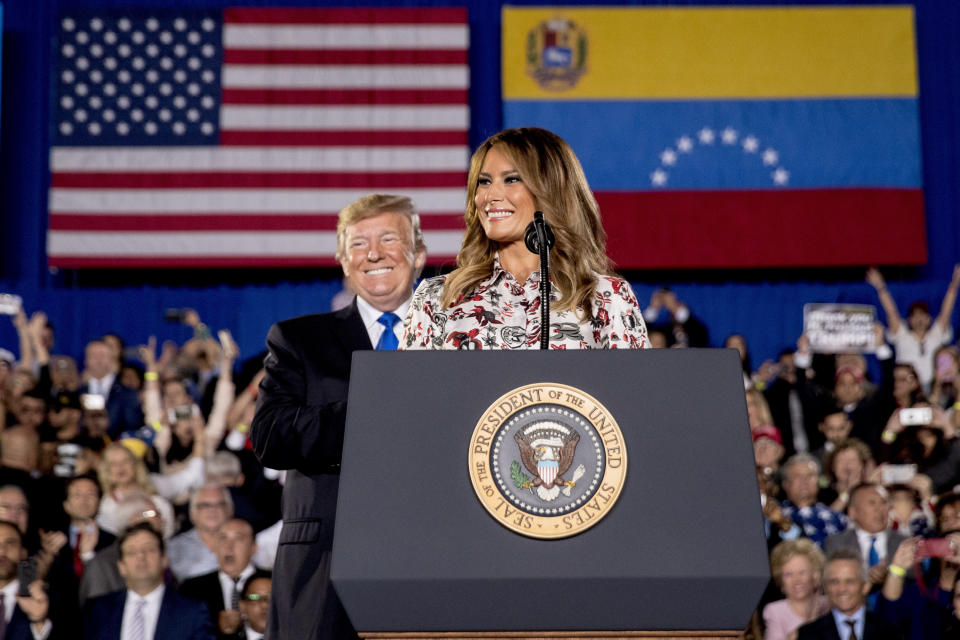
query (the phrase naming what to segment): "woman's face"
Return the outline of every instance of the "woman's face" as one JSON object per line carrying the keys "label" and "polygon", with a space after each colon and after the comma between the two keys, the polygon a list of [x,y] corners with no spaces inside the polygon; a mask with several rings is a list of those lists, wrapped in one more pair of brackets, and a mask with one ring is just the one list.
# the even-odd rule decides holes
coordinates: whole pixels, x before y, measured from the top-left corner
{"label": "woman's face", "polygon": [[782,578],[783,592],[788,600],[805,600],[813,595],[818,585],[819,577],[805,556],[796,555],[792,557],[783,565]]}
{"label": "woman's face", "polygon": [[844,449],[835,456],[833,468],[834,476],[838,479],[838,483],[848,488],[863,481],[864,466],[859,456],[855,450],[851,449]]}
{"label": "woman's face", "polygon": [[117,449],[109,449],[105,455],[105,463],[107,467],[107,475],[110,482],[114,487],[122,487],[130,485],[134,483],[136,478],[135,466],[129,455],[124,452]]}
{"label": "woman's face", "polygon": [[488,238],[502,245],[523,241],[526,229],[532,220],[536,206],[533,196],[522,180],[521,176],[511,160],[494,145],[487,152],[479,176],[474,201],[481,224]]}

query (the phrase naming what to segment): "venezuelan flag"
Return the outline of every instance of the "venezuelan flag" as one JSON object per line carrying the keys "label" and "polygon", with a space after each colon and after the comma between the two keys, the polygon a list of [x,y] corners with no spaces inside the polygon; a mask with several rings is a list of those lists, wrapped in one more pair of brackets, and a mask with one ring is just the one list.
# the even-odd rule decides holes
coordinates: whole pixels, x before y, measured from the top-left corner
{"label": "venezuelan flag", "polygon": [[610,254],[620,268],[665,268],[922,264],[926,259],[913,9],[909,7],[817,7],[639,8],[503,8],[503,76],[505,126],[541,126],[567,139],[580,158],[603,211]]}

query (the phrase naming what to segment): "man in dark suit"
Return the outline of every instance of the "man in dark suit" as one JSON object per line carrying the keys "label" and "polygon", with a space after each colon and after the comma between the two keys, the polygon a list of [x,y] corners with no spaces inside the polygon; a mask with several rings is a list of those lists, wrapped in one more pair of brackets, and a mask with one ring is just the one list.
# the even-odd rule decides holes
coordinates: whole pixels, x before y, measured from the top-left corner
{"label": "man in dark suit", "polygon": [[81,393],[85,393],[103,396],[109,419],[108,435],[113,439],[126,430],[135,430],[143,426],[144,417],[137,392],[121,384],[116,374],[116,362],[108,345],[101,340],[93,340],[87,344],[85,352],[85,363],[84,378],[87,382],[81,389]]}
{"label": "man in dark suit", "polygon": [[889,529],[889,504],[886,492],[881,485],[863,483],[853,488],[850,492],[849,502],[847,511],[852,525],[844,531],[827,537],[824,543],[824,550],[828,554],[839,549],[849,549],[858,552],[864,566],[869,572],[869,582],[876,588],[883,584],[887,569],[900,543],[907,537],[903,533]]}
{"label": "man in dark suit", "polygon": [[175,590],[164,585],[164,573],[167,563],[162,536],[149,523],[139,523],[128,528],[118,537],[117,544],[119,552],[118,567],[125,581],[126,589],[110,593],[91,600],[84,615],[84,629],[86,640],[115,640],[138,637],[168,638],[180,640],[214,640],[215,636],[205,607],[202,603],[181,596]]}
{"label": "man in dark suit", "polygon": [[355,634],[329,582],[330,559],[352,351],[372,348],[395,349],[399,342],[402,319],[409,306],[414,282],[425,261],[425,249],[417,215],[410,199],[401,196],[375,195],[363,197],[339,213],[337,255],[350,286],[358,295],[350,306],[335,312],[301,317],[275,324],[267,337],[268,352],[251,434],[255,452],[266,467],[288,470],[283,499],[283,525],[276,558],[267,638],[345,638]]}
{"label": "man in dark suit", "polygon": [[862,564],[859,552],[851,549],[841,549],[829,555],[824,573],[825,591],[832,609],[823,616],[800,627],[798,633],[798,640],[891,640],[901,637],[898,631],[889,625],[884,624],[878,616],[866,610],[864,588],[866,584],[866,571]]}
{"label": "man in dark suit", "polygon": [[[19,527],[12,522],[0,520],[0,638],[7,640],[31,640],[51,637],[52,625],[48,618],[49,602],[39,579],[29,585],[30,597],[19,596],[18,563],[28,556]],[[70,634],[59,633],[58,637],[66,637]]]}
{"label": "man in dark suit", "polygon": [[217,633],[218,638],[224,639],[237,637],[242,628],[240,609],[241,595],[247,581],[256,571],[250,561],[257,549],[252,525],[242,519],[233,519],[226,522],[219,531],[217,546],[218,570],[186,580],[180,587],[180,594],[205,603],[210,614],[212,623]]}

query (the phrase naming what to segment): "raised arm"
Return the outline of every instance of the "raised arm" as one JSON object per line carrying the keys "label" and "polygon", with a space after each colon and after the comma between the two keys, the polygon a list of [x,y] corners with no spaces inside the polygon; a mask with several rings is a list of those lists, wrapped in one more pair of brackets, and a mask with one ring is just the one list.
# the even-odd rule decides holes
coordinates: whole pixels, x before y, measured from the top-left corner
{"label": "raised arm", "polygon": [[222,330],[217,333],[221,344],[219,367],[220,373],[215,390],[213,406],[205,428],[206,451],[210,454],[215,451],[223,437],[227,423],[227,415],[234,400],[235,388],[232,377],[232,371],[235,360],[238,354],[238,349],[228,330]]}
{"label": "raised arm", "polygon": [[953,275],[942,302],[940,311],[935,322],[943,332],[948,331],[957,296],[957,290],[960,285],[960,264],[956,264],[954,268]]}
{"label": "raised arm", "polygon": [[899,331],[902,321],[894,301],[888,290],[884,279],[880,272],[875,268],[871,268],[867,270],[866,281],[876,289],[880,302],[886,314],[888,328],[891,334],[895,334]]}

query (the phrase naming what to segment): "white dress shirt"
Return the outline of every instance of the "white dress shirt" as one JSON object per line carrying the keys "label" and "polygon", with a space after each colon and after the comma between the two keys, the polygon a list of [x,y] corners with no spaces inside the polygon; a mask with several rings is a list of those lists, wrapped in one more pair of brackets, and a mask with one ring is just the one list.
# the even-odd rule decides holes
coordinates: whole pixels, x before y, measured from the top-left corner
{"label": "white dress shirt", "polygon": [[101,395],[105,398],[109,395],[109,391],[114,383],[116,377],[116,373],[109,373],[101,379],[90,378],[88,384],[88,389],[91,394],[97,394]]}
{"label": "white dress shirt", "polygon": [[[384,312],[376,309],[361,297],[357,295],[357,303],[358,309],[372,345],[375,349],[385,328],[378,320]],[[397,337],[398,344],[403,335],[403,321],[409,309],[412,299],[412,295],[406,301],[393,311],[399,318],[399,321],[394,325],[393,330]]]}
{"label": "white dress shirt", "polygon": [[886,530],[873,534],[863,531],[859,527],[855,527],[856,534],[863,561],[864,566],[869,568],[869,555],[871,542],[871,538],[876,537],[874,545],[878,557],[881,562],[886,559],[887,539],[887,532]]}
{"label": "white dress shirt", "polygon": [[265,637],[263,634],[252,629],[248,623],[244,625],[245,636],[245,640],[261,640]]}
{"label": "white dress shirt", "polygon": [[146,601],[143,611],[145,630],[144,640],[154,640],[160,610],[166,587],[162,584],[145,596],[141,596],[128,589],[122,620],[120,638],[124,640],[128,638],[138,602],[142,600]]}
{"label": "white dress shirt", "polygon": [[[231,577],[221,570],[218,570],[218,576],[222,591],[224,606],[225,610],[230,610],[231,601],[235,583]],[[236,589],[241,592],[244,587],[246,582],[255,571],[255,567],[251,564],[247,564],[249,565],[241,572],[240,577],[236,585]]]}

